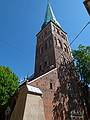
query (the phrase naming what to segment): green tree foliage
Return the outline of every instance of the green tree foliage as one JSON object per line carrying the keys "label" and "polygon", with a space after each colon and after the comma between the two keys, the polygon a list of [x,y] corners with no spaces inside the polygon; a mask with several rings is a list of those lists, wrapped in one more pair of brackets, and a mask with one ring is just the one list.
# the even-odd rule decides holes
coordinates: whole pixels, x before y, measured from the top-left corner
{"label": "green tree foliage", "polygon": [[77,50],[73,50],[73,54],[75,61],[76,68],[78,73],[79,73],[81,80],[82,80],[85,82],[83,83],[90,84],[90,46],[85,46],[79,45],[78,49]]}
{"label": "green tree foliage", "polygon": [[73,51],[74,60],[75,60],[76,69],[80,76],[81,80],[83,84],[82,89],[83,93],[82,91],[83,94],[82,95],[83,100],[84,99],[87,109],[88,116],[90,117],[90,94],[88,85],[90,84],[90,46],[85,46],[79,45],[78,49]]}
{"label": "green tree foliage", "polygon": [[5,118],[5,111],[8,106],[10,106],[11,102],[11,99],[17,89],[18,89],[19,85],[18,77],[10,70],[10,68],[4,66],[0,66],[0,120],[4,120]]}
{"label": "green tree foliage", "polygon": [[0,66],[0,105],[4,105],[7,104],[11,96],[13,96],[13,95],[17,89],[19,85],[18,78],[8,67]]}

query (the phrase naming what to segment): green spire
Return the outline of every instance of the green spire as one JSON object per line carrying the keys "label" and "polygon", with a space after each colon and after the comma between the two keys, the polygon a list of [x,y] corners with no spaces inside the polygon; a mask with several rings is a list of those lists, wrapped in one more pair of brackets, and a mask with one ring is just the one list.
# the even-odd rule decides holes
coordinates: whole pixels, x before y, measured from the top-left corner
{"label": "green spire", "polygon": [[46,26],[49,21],[51,21],[58,25],[59,27],[60,25],[57,21],[53,12],[52,8],[50,4],[50,0],[48,0],[48,2],[45,16],[44,22],[42,26],[42,28]]}

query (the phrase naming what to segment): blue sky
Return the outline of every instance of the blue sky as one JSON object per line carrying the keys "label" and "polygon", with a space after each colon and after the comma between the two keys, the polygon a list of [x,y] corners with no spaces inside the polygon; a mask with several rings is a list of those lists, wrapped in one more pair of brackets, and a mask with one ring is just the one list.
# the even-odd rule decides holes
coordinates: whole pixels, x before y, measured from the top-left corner
{"label": "blue sky", "polygon": [[[44,19],[46,9],[47,1],[48,0],[0,0],[0,57],[0,65],[3,65],[8,66],[21,78],[25,77],[28,73],[30,75],[33,73],[34,69],[35,54],[36,38],[36,34],[39,32]],[[51,4],[55,15],[58,21],[61,25],[64,31],[67,32],[70,43],[74,38],[86,24],[90,19],[86,10],[84,7],[83,2],[83,0],[51,0]],[[79,44],[88,45],[90,45],[90,25],[87,26],[87,27],[74,43],[73,43],[71,47],[74,49],[76,49],[77,48]]]}

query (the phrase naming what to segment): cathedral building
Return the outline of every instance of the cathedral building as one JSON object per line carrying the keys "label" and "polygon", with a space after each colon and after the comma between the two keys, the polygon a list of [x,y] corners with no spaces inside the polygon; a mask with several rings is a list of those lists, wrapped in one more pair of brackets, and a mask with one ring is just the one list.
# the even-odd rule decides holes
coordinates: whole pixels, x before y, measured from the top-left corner
{"label": "cathedral building", "polygon": [[36,54],[35,63],[35,68],[34,77],[31,81],[30,79],[25,83],[21,85],[15,107],[13,111],[11,116],[11,120],[88,120],[84,117],[86,114],[86,109],[81,99],[81,92],[79,88],[80,84],[79,78],[78,77],[74,71],[74,67],[69,67],[72,64],[73,59],[69,45],[67,34],[62,28],[61,26],[56,19],[56,18],[51,7],[50,2],[48,2],[44,22],[39,33],[35,36],[37,36]]}

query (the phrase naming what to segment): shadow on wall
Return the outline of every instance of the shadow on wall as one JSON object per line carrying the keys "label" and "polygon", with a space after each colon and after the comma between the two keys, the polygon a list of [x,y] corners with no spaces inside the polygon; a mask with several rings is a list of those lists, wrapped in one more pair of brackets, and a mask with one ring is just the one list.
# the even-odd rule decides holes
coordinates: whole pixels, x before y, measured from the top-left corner
{"label": "shadow on wall", "polygon": [[54,95],[53,106],[53,114],[54,120],[68,120],[77,119],[84,120],[88,120],[87,113],[87,107],[85,105],[85,91],[84,91],[82,82],[79,80],[79,76],[76,71],[74,64],[74,62],[65,62],[61,64],[58,70],[58,74],[60,85],[57,89]]}

